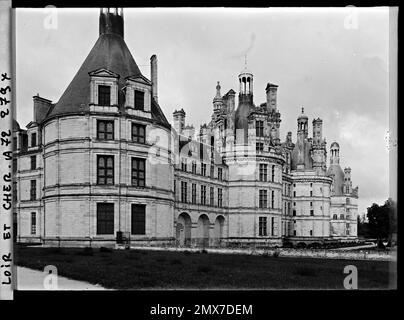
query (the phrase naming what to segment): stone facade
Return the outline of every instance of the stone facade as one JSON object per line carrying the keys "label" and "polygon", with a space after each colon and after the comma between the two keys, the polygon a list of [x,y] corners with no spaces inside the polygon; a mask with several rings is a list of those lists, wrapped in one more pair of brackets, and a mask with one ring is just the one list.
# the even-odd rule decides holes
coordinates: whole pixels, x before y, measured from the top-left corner
{"label": "stone facade", "polygon": [[245,68],[239,75],[239,90],[236,109],[236,92],[231,89],[223,96],[218,82],[210,121],[200,127],[199,133],[192,125],[186,123],[186,112],[182,109],[173,113],[173,128],[167,121],[158,103],[157,80],[157,56],[151,58],[151,81],[141,74],[124,41],[122,12],[104,9],[100,12],[100,36],[91,52],[58,102],[54,103],[37,95],[34,99],[34,118],[23,131],[15,121],[13,129],[15,158],[14,167],[14,211],[18,242],[38,243],[70,246],[113,245],[123,237],[138,245],[221,246],[248,244],[263,246],[280,246],[284,242],[321,242],[331,240],[345,241],[357,238],[356,224],[358,188],[352,188],[350,167],[343,172],[339,165],[339,144],[331,144],[331,161],[327,171],[326,142],[322,135],[322,119],[313,120],[313,138],[308,138],[308,119],[303,110],[299,117],[296,143],[292,142],[292,132],[288,133],[283,143],[280,138],[281,117],[277,99],[278,85],[267,83],[266,102],[256,105],[254,101],[253,73]]}

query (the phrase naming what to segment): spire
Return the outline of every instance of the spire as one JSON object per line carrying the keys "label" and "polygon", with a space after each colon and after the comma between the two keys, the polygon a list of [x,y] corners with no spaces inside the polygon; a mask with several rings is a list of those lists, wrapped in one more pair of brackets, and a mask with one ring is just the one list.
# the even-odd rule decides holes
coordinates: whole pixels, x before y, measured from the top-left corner
{"label": "spire", "polygon": [[217,83],[216,89],[216,93],[215,100],[221,99],[222,98],[220,90],[221,88],[219,80]]}
{"label": "spire", "polygon": [[222,98],[220,91],[221,88],[219,80],[217,83],[216,90],[216,95],[213,100],[214,108],[214,110],[220,110],[220,109],[222,106],[223,101]]}
{"label": "spire", "polygon": [[99,27],[99,35],[106,34],[115,34],[120,35],[123,39],[124,35],[124,29],[123,8],[100,8]]}

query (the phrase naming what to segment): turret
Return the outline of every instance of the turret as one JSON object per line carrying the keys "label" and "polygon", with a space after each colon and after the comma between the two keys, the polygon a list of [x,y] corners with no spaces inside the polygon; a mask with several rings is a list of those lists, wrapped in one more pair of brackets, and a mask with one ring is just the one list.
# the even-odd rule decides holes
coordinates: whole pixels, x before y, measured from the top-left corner
{"label": "turret", "polygon": [[302,106],[301,113],[297,119],[298,125],[298,129],[297,131],[298,137],[305,139],[308,137],[308,118],[304,113],[304,109]]}
{"label": "turret", "polygon": [[115,34],[120,36],[124,39],[124,29],[123,8],[100,8],[99,27],[99,35],[106,34]]}
{"label": "turret", "polygon": [[331,152],[330,159],[330,164],[339,164],[339,150],[340,148],[338,143],[337,142],[333,142],[330,147],[330,154]]}
{"label": "turret", "polygon": [[221,108],[223,104],[223,101],[220,90],[221,88],[219,80],[217,83],[216,90],[216,94],[213,100],[214,110],[215,111],[219,111]]}

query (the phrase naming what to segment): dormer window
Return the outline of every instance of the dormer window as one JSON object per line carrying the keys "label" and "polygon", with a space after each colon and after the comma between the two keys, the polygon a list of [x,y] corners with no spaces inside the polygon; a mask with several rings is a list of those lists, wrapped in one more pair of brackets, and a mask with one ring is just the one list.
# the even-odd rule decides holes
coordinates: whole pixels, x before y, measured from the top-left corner
{"label": "dormer window", "polygon": [[125,106],[127,113],[143,117],[150,118],[151,116],[151,83],[148,79],[141,75],[137,76],[130,76],[126,78],[125,89]]}
{"label": "dormer window", "polygon": [[37,145],[37,135],[36,133],[32,133],[31,136],[31,147],[36,147]]}
{"label": "dormer window", "polygon": [[136,110],[140,110],[144,111],[144,100],[145,102],[144,95],[145,97],[144,91],[136,90],[134,90],[135,100],[134,98],[135,104],[135,108]]}
{"label": "dormer window", "polygon": [[98,85],[98,105],[103,106],[110,106],[110,102],[112,100],[110,99],[111,93],[111,88],[110,86],[102,85]]}
{"label": "dormer window", "polygon": [[89,72],[90,80],[90,105],[93,111],[100,111],[117,112],[118,98],[118,85],[119,75],[109,70],[102,68]]}

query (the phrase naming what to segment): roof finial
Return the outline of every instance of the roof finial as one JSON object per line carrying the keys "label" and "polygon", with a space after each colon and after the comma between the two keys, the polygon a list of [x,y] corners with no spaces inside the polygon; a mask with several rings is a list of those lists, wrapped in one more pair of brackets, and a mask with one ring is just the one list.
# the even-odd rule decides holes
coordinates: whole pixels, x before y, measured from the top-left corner
{"label": "roof finial", "polygon": [[245,53],[245,69],[247,69],[247,53]]}
{"label": "roof finial", "polygon": [[302,109],[302,114],[304,114],[304,107],[302,107],[302,108],[301,111]]}

